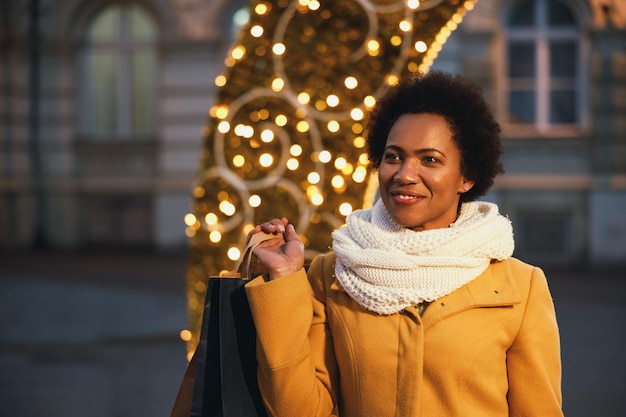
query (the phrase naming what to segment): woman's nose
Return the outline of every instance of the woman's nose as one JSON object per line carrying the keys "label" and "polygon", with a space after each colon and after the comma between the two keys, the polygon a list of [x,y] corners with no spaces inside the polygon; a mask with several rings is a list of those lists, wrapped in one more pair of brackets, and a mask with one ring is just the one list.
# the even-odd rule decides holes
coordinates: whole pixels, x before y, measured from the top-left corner
{"label": "woman's nose", "polygon": [[419,170],[416,164],[411,163],[408,161],[406,161],[398,166],[398,169],[394,176],[394,181],[401,184],[411,184],[419,182]]}

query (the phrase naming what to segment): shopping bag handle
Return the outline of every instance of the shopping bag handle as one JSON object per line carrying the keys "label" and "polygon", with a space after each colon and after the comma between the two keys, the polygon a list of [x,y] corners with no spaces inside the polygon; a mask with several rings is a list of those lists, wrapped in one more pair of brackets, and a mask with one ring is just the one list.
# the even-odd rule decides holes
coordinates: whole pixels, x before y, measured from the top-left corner
{"label": "shopping bag handle", "polygon": [[220,275],[220,277],[229,278],[241,278],[245,280],[249,280],[253,277],[249,277],[250,271],[250,266],[253,250],[261,243],[268,240],[277,239],[283,239],[283,233],[270,234],[264,233],[254,233],[251,237],[244,250],[243,254],[237,263],[235,268],[231,271],[226,272]]}

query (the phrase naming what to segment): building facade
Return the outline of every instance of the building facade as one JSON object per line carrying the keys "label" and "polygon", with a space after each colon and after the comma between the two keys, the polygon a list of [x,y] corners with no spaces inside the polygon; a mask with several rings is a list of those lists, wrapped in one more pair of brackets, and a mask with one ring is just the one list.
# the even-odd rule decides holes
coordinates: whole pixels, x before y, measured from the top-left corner
{"label": "building facade", "polygon": [[[50,247],[54,248],[115,247],[175,250],[187,247],[183,218],[189,210],[192,182],[202,150],[202,130],[216,90],[214,79],[222,71],[224,60],[238,28],[240,11],[249,5],[245,0],[175,0],[91,1],[9,0],[0,6],[0,248]],[[433,67],[463,74],[482,85],[503,127],[506,171],[489,195],[513,221],[517,241],[516,255],[534,263],[561,265],[624,265],[626,261],[626,66],[626,3],[618,0],[479,0],[447,42]]]}
{"label": "building facade", "polygon": [[498,180],[490,196],[512,220],[516,237],[516,256],[543,265],[567,265],[588,266],[623,265],[626,252],[626,222],[622,214],[626,209],[626,2],[605,0],[591,1],[566,0],[484,1],[479,2],[446,45],[436,64],[452,71],[462,73],[475,80],[484,87],[502,125],[505,145],[505,175]]}
{"label": "building facade", "polygon": [[189,207],[190,183],[197,168],[201,133],[214,93],[214,78],[220,72],[224,58],[233,39],[233,18],[238,10],[247,5],[247,1],[204,0],[85,1],[8,0],[0,5],[1,27],[0,82],[2,86],[0,105],[0,245],[6,248],[42,246],[65,249],[108,246],[174,249],[186,246],[183,218]]}

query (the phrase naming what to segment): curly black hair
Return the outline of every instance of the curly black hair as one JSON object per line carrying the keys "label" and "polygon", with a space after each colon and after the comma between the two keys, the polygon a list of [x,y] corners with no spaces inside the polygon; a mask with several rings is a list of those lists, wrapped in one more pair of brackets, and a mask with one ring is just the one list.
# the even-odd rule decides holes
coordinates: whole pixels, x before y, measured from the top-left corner
{"label": "curly black hair", "polygon": [[503,148],[500,136],[501,129],[484,98],[481,88],[461,76],[440,71],[432,71],[403,80],[389,89],[377,103],[369,117],[367,132],[367,143],[369,159],[374,168],[379,168],[388,135],[394,123],[403,114],[431,113],[443,116],[449,124],[453,139],[461,154],[461,172],[467,179],[476,182],[468,192],[460,194],[460,202],[472,201],[486,194],[493,184],[496,176],[505,172],[501,160]]}

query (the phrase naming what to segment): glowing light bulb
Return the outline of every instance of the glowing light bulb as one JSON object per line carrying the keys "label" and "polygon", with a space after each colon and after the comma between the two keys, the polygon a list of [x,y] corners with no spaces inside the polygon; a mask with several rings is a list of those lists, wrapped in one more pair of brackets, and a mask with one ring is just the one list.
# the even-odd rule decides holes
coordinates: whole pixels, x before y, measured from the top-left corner
{"label": "glowing light bulb", "polygon": [[271,87],[273,91],[278,92],[282,91],[285,85],[285,81],[283,79],[279,78],[276,78],[272,80]]}
{"label": "glowing light bulb", "polygon": [[335,189],[339,189],[345,186],[345,181],[343,177],[339,175],[335,175],[331,180],[331,184]]}
{"label": "glowing light bulb", "polygon": [[320,152],[318,158],[320,162],[325,163],[329,163],[332,158],[332,156],[330,152],[326,150],[324,150]]}
{"label": "glowing light bulb", "polygon": [[225,105],[219,105],[221,106],[217,106],[215,110],[215,117],[220,118],[218,119],[223,119],[227,117],[229,113],[229,107]]}
{"label": "glowing light bulb", "polygon": [[310,96],[309,94],[305,92],[301,92],[298,96],[297,98],[299,103],[305,105],[309,103],[310,101]]}
{"label": "glowing light bulb", "polygon": [[[351,128],[352,132],[357,135],[359,135],[363,132],[364,128],[362,124],[360,123],[354,123]],[[365,116],[363,115],[361,118],[362,118]]]}
{"label": "glowing light bulb", "polygon": [[363,183],[365,180],[367,176],[367,171],[365,167],[361,166],[357,167],[352,176],[353,181],[357,183]]}
{"label": "glowing light bulb", "polygon": [[319,1],[315,0],[311,0],[308,4],[308,8],[313,11],[315,11],[319,9],[320,7],[321,6]]}
{"label": "glowing light bulb", "polygon": [[374,96],[368,95],[363,100],[363,101],[367,108],[371,108],[375,106],[376,102],[376,100]]}
{"label": "glowing light bulb", "polygon": [[376,40],[369,40],[367,43],[368,54],[371,56],[376,56],[379,54],[380,50],[380,43]]}
{"label": "glowing light bulb", "polygon": [[238,154],[233,157],[233,165],[238,168],[241,168],[245,163],[245,159],[243,155]]}
{"label": "glowing light bulb", "polygon": [[248,200],[249,205],[254,208],[256,208],[260,206],[262,201],[260,196],[255,194],[256,195],[251,195]]}
{"label": "glowing light bulb", "polygon": [[265,143],[270,143],[274,140],[275,136],[273,131],[269,129],[266,129],[261,132],[261,140]]}
{"label": "glowing light bulb", "polygon": [[184,223],[188,226],[193,226],[196,222],[197,220],[195,215],[191,213],[189,213],[185,215],[184,219]]}
{"label": "glowing light bulb", "polygon": [[244,57],[246,52],[246,48],[244,46],[240,45],[239,45],[233,49],[231,53],[231,57],[236,60],[240,60]]}
{"label": "glowing light bulb", "polygon": [[232,247],[228,249],[227,254],[227,255],[229,259],[234,261],[239,259],[241,255],[241,251],[236,247]]}
{"label": "glowing light bulb", "polygon": [[398,26],[399,26],[400,30],[404,32],[409,32],[411,31],[413,27],[411,22],[405,19],[400,22]]}
{"label": "glowing light bulb", "polygon": [[349,89],[353,89],[357,87],[358,85],[358,81],[355,77],[351,76],[348,76],[344,81],[344,85]]}
{"label": "glowing light bulb", "polygon": [[386,78],[386,81],[388,85],[394,85],[398,84],[399,80],[398,76],[393,74],[389,74]]}
{"label": "glowing light bulb", "polygon": [[364,117],[364,113],[362,109],[358,108],[353,108],[350,114],[352,119],[356,121],[362,120]]}
{"label": "glowing light bulb", "polygon": [[340,129],[340,125],[338,121],[332,120],[327,123],[327,128],[330,132],[335,133],[339,131]]}
{"label": "glowing light bulb", "polygon": [[215,79],[214,82],[217,87],[222,87],[225,85],[226,85],[227,80],[226,76],[222,75],[218,75]]}
{"label": "glowing light bulb", "polygon": [[216,230],[214,230],[209,233],[209,240],[214,243],[217,243],[221,241],[222,237],[222,233]]}
{"label": "glowing light bulb", "polygon": [[272,165],[274,160],[273,156],[272,155],[268,153],[263,153],[259,158],[259,164],[264,167],[268,167]]}
{"label": "glowing light bulb", "polygon": [[287,123],[288,119],[287,118],[284,114],[280,114],[275,117],[275,124],[280,127],[284,127]]}
{"label": "glowing light bulb", "polygon": [[237,124],[234,128],[234,130],[233,130],[236,135],[243,137],[245,132],[245,125],[241,124]]}
{"label": "glowing light bulb", "polygon": [[295,144],[290,147],[290,154],[295,157],[299,156],[301,155],[303,151],[302,147],[298,144]]}
{"label": "glowing light bulb", "polygon": [[250,28],[250,33],[253,37],[258,38],[262,36],[263,36],[264,30],[262,26],[258,25],[255,25]]}
{"label": "glowing light bulb", "polygon": [[226,215],[231,216],[235,214],[236,210],[235,206],[229,201],[225,200],[220,202],[219,207],[220,211]]}
{"label": "glowing light bulb", "polygon": [[229,132],[230,128],[230,123],[226,121],[223,121],[219,123],[217,128],[220,133],[225,133]]}
{"label": "glowing light bulb", "polygon": [[336,107],[339,103],[339,98],[337,95],[331,94],[326,99],[326,103],[331,107]]}
{"label": "glowing light bulb", "polygon": [[288,159],[286,164],[288,169],[292,171],[294,171],[298,169],[299,168],[299,164],[298,160],[294,158],[289,158],[291,159]]}
{"label": "glowing light bulb", "polygon": [[353,173],[354,169],[354,168],[353,164],[349,163],[347,163],[341,170],[341,172],[345,175],[350,175]]}
{"label": "glowing light bulb", "polygon": [[422,41],[417,41],[414,46],[416,50],[417,51],[421,53],[425,52],[428,49],[426,43]]}
{"label": "glowing light bulb", "polygon": [[272,46],[272,52],[276,55],[280,56],[284,54],[286,51],[286,46],[282,43],[277,43]]}
{"label": "glowing light bulb", "polygon": [[352,213],[353,209],[352,205],[346,202],[343,202],[339,207],[339,211],[342,215],[346,216]]}
{"label": "glowing light bulb", "polygon": [[205,221],[207,225],[216,225],[218,222],[218,218],[216,214],[211,212],[212,213],[207,213],[205,216]]}
{"label": "glowing light bulb", "polygon": [[263,3],[260,3],[255,6],[254,10],[257,15],[261,16],[265,14],[269,11],[269,9],[267,5]]}
{"label": "glowing light bulb", "polygon": [[201,198],[205,196],[206,192],[206,191],[203,187],[199,186],[195,186],[193,190],[193,196],[196,198]]}
{"label": "glowing light bulb", "polygon": [[317,184],[320,182],[321,178],[318,172],[310,172],[307,176],[307,181],[311,184]]}
{"label": "glowing light bulb", "polygon": [[420,5],[420,1],[416,0],[407,0],[407,2],[406,3],[409,8],[414,10],[418,8]]}
{"label": "glowing light bulb", "polygon": [[315,205],[315,206],[319,206],[323,204],[324,201],[324,197],[320,194],[316,194],[311,197],[311,203]]}
{"label": "glowing light bulb", "polygon": [[347,164],[347,160],[343,157],[339,157],[335,160],[334,165],[334,167],[339,170],[343,169]]}
{"label": "glowing light bulb", "polygon": [[309,129],[309,124],[307,121],[301,120],[303,121],[299,121],[296,125],[296,130],[301,133],[307,132]]}

